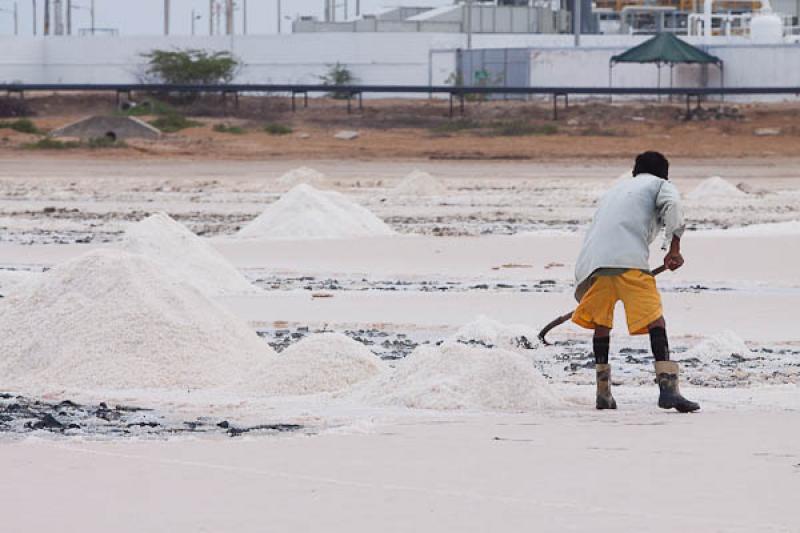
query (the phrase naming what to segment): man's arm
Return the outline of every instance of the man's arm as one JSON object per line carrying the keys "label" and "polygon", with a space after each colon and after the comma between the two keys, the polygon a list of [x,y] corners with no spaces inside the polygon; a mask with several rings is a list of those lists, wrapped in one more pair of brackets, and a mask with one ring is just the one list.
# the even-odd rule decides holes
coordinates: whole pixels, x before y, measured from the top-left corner
{"label": "man's arm", "polygon": [[673,235],[669,250],[664,259],[664,264],[669,270],[673,271],[679,269],[685,262],[680,250],[680,237]]}
{"label": "man's arm", "polygon": [[681,254],[680,247],[680,241],[685,229],[685,223],[682,206],[680,200],[680,196],[676,188],[669,181],[662,184],[656,200],[656,204],[661,220],[665,226],[665,234],[666,240],[664,244],[670,243],[669,250],[664,259],[664,265],[670,270],[676,270],[684,264],[684,260]]}

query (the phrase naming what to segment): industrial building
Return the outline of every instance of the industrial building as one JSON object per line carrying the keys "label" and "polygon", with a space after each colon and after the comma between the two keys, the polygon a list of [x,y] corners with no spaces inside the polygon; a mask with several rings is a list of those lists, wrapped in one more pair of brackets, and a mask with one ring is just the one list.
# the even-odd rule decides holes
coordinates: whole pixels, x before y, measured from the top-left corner
{"label": "industrial building", "polygon": [[[710,8],[712,33],[719,35],[744,35],[748,34],[751,18],[766,8],[781,18],[786,34],[793,35],[797,29],[800,0],[776,0],[772,2],[755,0],[594,0],[469,0],[454,0],[453,5],[442,7],[397,7],[373,14],[360,14],[340,20],[336,18],[336,10],[330,7],[331,0],[325,0],[325,18],[303,17],[293,23],[293,31],[297,33],[320,32],[407,32],[516,34],[521,33],[573,33],[577,30],[584,34],[652,34],[665,31],[679,35],[700,35],[703,31],[704,20]],[[577,17],[582,21],[578,29],[574,22]]]}

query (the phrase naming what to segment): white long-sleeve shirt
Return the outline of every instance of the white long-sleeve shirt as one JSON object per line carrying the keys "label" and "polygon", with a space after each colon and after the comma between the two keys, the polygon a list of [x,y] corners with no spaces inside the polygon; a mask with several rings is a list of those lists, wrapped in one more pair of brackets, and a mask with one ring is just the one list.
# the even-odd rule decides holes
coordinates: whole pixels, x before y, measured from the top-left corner
{"label": "white long-sleeve shirt", "polygon": [[624,180],[614,186],[602,197],[586,236],[576,263],[576,297],[579,301],[590,284],[592,275],[600,269],[637,269],[649,271],[649,249],[662,227],[665,227],[665,248],[674,236],[680,238],[684,232],[685,224],[679,192],[670,182],[649,174],[640,174],[635,177]]}

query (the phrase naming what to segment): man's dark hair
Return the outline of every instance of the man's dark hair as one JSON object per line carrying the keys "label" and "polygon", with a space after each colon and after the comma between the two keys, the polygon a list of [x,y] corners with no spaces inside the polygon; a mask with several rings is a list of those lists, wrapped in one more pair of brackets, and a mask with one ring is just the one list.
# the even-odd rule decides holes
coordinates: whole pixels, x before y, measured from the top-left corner
{"label": "man's dark hair", "polygon": [[663,154],[653,151],[648,151],[640,154],[636,157],[635,164],[633,171],[633,177],[642,174],[650,174],[668,181],[669,169],[669,162]]}

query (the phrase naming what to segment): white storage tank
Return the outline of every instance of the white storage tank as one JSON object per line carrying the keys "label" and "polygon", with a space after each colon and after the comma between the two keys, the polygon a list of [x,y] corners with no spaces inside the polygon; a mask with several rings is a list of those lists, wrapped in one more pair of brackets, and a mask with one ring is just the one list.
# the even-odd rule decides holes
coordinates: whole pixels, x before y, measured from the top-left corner
{"label": "white storage tank", "polygon": [[773,12],[764,10],[752,17],[750,25],[750,37],[753,42],[760,43],[776,43],[783,42],[784,38],[783,33],[783,22],[781,18]]}

